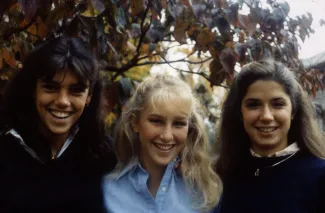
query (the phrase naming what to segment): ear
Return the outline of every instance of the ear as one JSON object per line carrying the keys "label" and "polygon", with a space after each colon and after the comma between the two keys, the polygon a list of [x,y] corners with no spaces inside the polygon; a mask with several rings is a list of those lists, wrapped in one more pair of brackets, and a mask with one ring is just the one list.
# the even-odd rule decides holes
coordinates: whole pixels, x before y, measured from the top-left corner
{"label": "ear", "polygon": [[86,106],[88,106],[91,100],[91,96],[89,95],[86,100]]}

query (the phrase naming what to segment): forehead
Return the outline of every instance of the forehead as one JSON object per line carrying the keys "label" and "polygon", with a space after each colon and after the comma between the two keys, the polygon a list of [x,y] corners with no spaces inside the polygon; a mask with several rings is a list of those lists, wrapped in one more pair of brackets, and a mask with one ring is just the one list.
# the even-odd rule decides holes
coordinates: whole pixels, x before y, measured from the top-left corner
{"label": "forehead", "polygon": [[268,99],[279,98],[290,99],[289,95],[286,93],[283,86],[277,82],[270,80],[258,80],[249,86],[247,90],[246,94],[243,99],[244,100],[249,98],[260,99]]}
{"label": "forehead", "polygon": [[191,113],[191,104],[190,102],[186,100],[182,100],[181,98],[178,99],[174,98],[176,99],[172,99],[169,101],[162,101],[156,100],[145,104],[144,111],[143,109],[144,114],[154,114],[159,115],[165,117],[178,117],[176,116],[188,117]]}
{"label": "forehead", "polygon": [[88,84],[88,82],[85,82],[85,83],[80,79],[78,77],[72,70],[68,69],[63,69],[55,72],[54,76],[50,79],[50,78],[41,79],[41,81],[48,82],[52,82],[60,84]]}

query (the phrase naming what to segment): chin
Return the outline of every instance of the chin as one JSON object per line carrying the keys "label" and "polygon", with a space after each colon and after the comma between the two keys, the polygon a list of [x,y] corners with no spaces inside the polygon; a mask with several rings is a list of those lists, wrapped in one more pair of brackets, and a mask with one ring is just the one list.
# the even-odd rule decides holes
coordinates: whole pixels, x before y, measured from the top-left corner
{"label": "chin", "polygon": [[159,167],[160,166],[164,166],[164,167],[168,165],[172,160],[168,159],[164,160],[160,159],[158,160],[157,158],[156,163]]}

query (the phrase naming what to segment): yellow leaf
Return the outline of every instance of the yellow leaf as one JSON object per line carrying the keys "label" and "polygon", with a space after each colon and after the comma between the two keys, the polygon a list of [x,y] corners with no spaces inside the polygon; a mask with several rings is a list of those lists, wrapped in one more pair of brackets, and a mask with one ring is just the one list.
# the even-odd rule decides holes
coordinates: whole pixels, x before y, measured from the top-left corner
{"label": "yellow leaf", "polygon": [[148,76],[149,72],[150,72],[150,68],[153,66],[149,65],[143,65],[145,66],[140,66],[131,68],[131,69],[126,72],[125,71],[125,76],[128,78],[138,81],[142,81],[144,77]]}
{"label": "yellow leaf", "polygon": [[235,45],[234,42],[227,42],[225,46],[229,48],[234,49]]}
{"label": "yellow leaf", "polygon": [[131,16],[134,16],[132,17],[136,16],[144,10],[144,0],[131,0],[130,3],[131,12]]}
{"label": "yellow leaf", "polygon": [[32,24],[27,30],[27,32],[28,32],[33,35],[36,36],[37,34],[37,28],[36,24]]}
{"label": "yellow leaf", "polygon": [[149,44],[143,44],[140,49],[140,53],[145,54],[150,54],[150,49]]}
{"label": "yellow leaf", "polygon": [[106,116],[105,120],[105,124],[108,126],[111,126],[113,123],[117,118],[115,114],[111,112]]}

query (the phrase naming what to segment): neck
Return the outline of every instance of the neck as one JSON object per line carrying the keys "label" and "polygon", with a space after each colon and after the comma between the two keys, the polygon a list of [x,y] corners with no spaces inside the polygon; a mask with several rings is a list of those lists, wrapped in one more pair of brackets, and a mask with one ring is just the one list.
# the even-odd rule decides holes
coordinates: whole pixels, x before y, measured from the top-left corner
{"label": "neck", "polygon": [[285,143],[278,146],[274,147],[264,147],[254,146],[254,144],[252,144],[252,147],[251,147],[254,152],[259,155],[263,157],[265,157],[275,154],[275,153],[280,151],[286,148],[288,145],[289,144]]}
{"label": "neck", "polygon": [[61,149],[65,142],[68,136],[68,134],[63,134],[57,135],[50,132],[44,128],[40,127],[40,129],[41,133],[49,144],[51,148],[52,153],[52,157],[56,155]]}
{"label": "neck", "polygon": [[161,182],[163,176],[166,169],[166,166],[163,166],[159,167],[151,165],[147,162],[144,160],[142,160],[140,159],[141,164],[144,169],[148,172],[149,176],[148,182],[147,183],[148,189],[152,196],[155,197]]}

